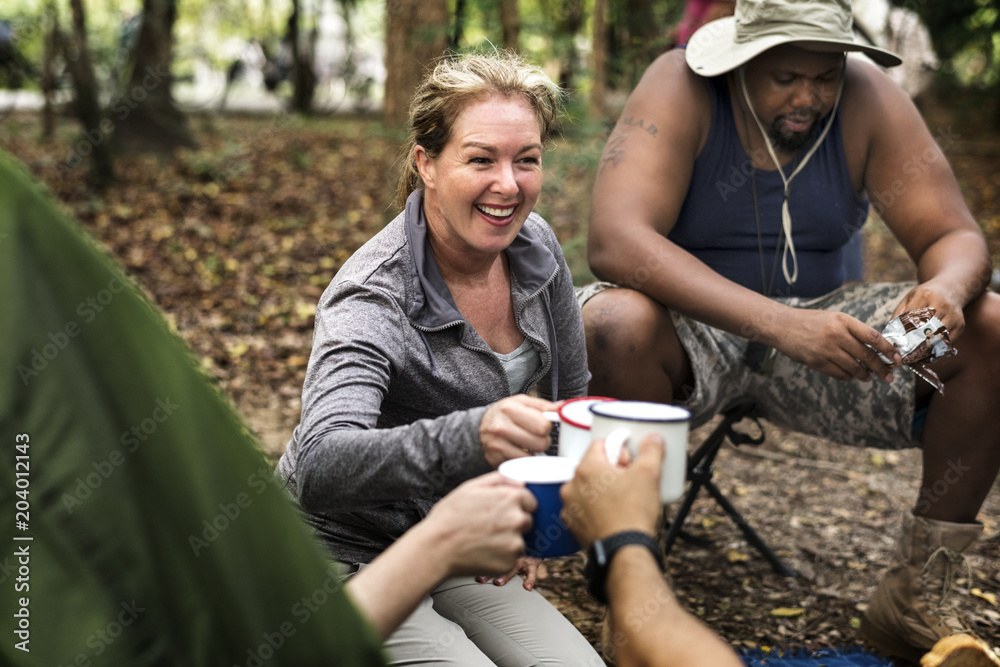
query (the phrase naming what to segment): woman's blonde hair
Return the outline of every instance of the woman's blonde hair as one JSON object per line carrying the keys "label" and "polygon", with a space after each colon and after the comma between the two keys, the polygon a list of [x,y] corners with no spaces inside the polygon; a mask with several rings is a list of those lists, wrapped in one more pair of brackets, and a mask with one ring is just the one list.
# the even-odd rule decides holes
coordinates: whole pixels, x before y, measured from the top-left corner
{"label": "woman's blonde hair", "polygon": [[402,209],[408,196],[423,185],[416,166],[414,148],[421,145],[432,159],[438,157],[450,138],[455,119],[470,104],[493,96],[523,99],[534,111],[538,120],[542,143],[546,142],[555,129],[564,93],[541,69],[527,64],[516,52],[498,49],[495,53],[445,56],[436,63],[416,89],[410,103],[407,128],[409,135],[400,155],[399,176],[395,200],[397,211]]}

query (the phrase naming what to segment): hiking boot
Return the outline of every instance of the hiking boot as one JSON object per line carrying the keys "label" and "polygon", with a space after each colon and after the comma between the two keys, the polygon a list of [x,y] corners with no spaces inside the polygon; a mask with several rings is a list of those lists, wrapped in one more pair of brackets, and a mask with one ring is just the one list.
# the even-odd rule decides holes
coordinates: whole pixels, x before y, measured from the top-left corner
{"label": "hiking boot", "polygon": [[957,608],[957,598],[948,594],[961,575],[971,580],[971,571],[962,554],[982,535],[983,527],[981,523],[961,524],[932,520],[906,513],[903,519],[903,530],[888,570],[884,575],[864,614],[860,631],[861,637],[874,647],[891,656],[900,657],[915,663],[941,639],[954,634],[968,631]]}

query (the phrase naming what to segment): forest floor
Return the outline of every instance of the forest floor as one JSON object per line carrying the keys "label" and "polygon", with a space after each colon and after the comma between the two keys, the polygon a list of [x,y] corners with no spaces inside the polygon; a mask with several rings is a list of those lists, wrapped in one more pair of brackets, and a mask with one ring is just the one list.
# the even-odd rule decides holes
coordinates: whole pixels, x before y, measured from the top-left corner
{"label": "forest floor", "polygon": [[[0,147],[19,157],[143,288],[238,407],[272,462],[278,459],[297,421],[317,299],[345,259],[393,216],[388,204],[398,137],[370,118],[204,115],[189,118],[200,147],[170,156],[130,155],[118,160],[119,183],[99,195],[86,188],[87,144],[71,121],[60,122],[55,140],[39,142],[40,118],[30,113],[12,113],[0,120]],[[724,448],[716,462],[716,483],[799,577],[785,578],[775,574],[706,493],[697,501],[685,526],[691,534],[711,540],[706,546],[680,541],[668,557],[669,573],[680,600],[736,647],[822,648],[853,645],[862,610],[891,552],[902,513],[915,502],[921,466],[919,452],[855,449],[765,426],[767,440],[759,447]],[[562,243],[578,284],[589,280],[584,253],[590,186],[605,136],[602,128],[573,125],[546,155],[546,182],[537,210],[551,223]],[[953,109],[962,106],[950,100],[948,109],[931,103],[923,108],[928,123],[953,166],[968,202],[987,235],[995,263],[1000,254],[1000,133]],[[995,486],[980,516],[986,531],[969,555],[976,586],[959,590],[981,635],[1000,644],[1000,488]],[[582,555],[549,561],[539,589],[597,646],[601,641],[602,609],[583,592]],[[877,221],[865,227],[866,277],[870,280],[909,279],[914,272],[887,229]],[[692,433],[692,445],[705,437],[712,425]]]}

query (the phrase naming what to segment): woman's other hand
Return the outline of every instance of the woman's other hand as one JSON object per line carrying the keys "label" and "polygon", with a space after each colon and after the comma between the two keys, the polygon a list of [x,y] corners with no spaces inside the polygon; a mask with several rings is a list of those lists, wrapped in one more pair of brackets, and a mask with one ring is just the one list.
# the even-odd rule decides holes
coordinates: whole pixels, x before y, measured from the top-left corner
{"label": "woman's other hand", "polygon": [[[527,590],[532,590],[537,580],[539,567],[541,563],[541,559],[526,556],[522,556],[510,571],[502,575],[493,578],[493,583],[497,586],[503,586],[518,574],[524,574],[523,587]],[[481,583],[485,583],[490,580],[490,576],[480,576],[476,579]]]}

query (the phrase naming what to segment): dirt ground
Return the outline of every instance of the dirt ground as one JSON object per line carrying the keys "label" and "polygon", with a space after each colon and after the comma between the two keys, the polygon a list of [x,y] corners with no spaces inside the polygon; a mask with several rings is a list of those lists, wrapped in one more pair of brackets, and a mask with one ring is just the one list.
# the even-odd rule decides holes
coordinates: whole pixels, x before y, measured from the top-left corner
{"label": "dirt ground", "polygon": [[[168,158],[129,155],[118,163],[121,182],[99,197],[86,189],[83,147],[71,122],[62,123],[55,142],[38,143],[39,119],[26,113],[1,119],[0,145],[21,159],[120,262],[162,311],[246,418],[272,462],[277,459],[297,422],[302,379],[309,352],[315,302],[341,263],[391,216],[386,208],[393,139],[371,119],[286,120],[207,116],[191,119],[201,148]],[[737,647],[817,648],[854,645],[861,612],[892,549],[902,513],[914,503],[921,469],[919,452],[854,449],[765,426],[766,440],[760,447],[725,447],[716,461],[716,483],[798,577],[777,576],[715,503],[703,491],[684,527],[702,543],[678,541],[666,561],[677,595],[691,610]],[[928,103],[924,114],[955,170],[970,206],[988,236],[995,261],[1000,251],[1000,135],[948,108]],[[562,140],[546,158],[546,187],[539,205],[564,244],[575,276],[586,271],[582,256],[589,186],[603,139],[594,136]],[[1000,488],[994,487],[980,516],[986,530],[969,555],[975,584],[958,590],[980,635],[1000,644]],[[583,592],[581,555],[549,561],[540,589],[597,646],[601,642],[602,609]],[[883,225],[866,226],[866,274],[872,280],[908,279],[914,272]],[[691,434],[692,446],[707,435],[711,424]]]}
{"label": "dirt ground", "polygon": [[[765,425],[767,438],[761,447],[724,448],[717,459],[715,482],[782,560],[799,574],[793,579],[777,575],[709,495],[703,490],[684,526],[694,537],[710,540],[708,545],[678,541],[666,559],[675,591],[690,609],[737,647],[776,647],[782,650],[849,646],[858,642],[856,632],[864,606],[892,550],[902,512],[914,503],[920,471],[920,455],[913,450],[895,452],[839,447],[822,440],[786,433]],[[980,516],[985,525],[984,537],[973,549],[969,559],[981,597],[968,588],[959,590],[981,636],[1000,641],[1000,615],[990,593],[1000,591],[1000,493],[995,488]],[[576,556],[549,563],[549,577],[543,585],[551,600],[591,638],[600,641],[602,609],[581,591],[579,582],[584,558]],[[707,425],[692,435],[692,444],[705,437],[713,426]]]}

